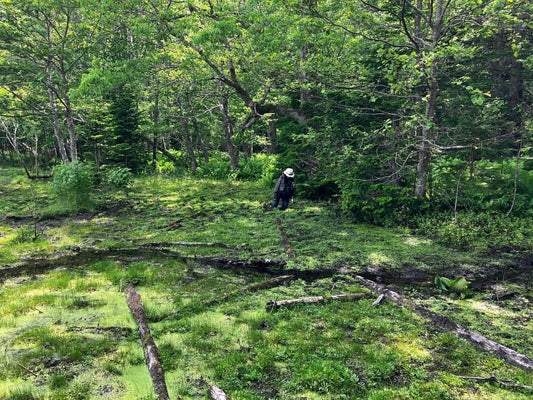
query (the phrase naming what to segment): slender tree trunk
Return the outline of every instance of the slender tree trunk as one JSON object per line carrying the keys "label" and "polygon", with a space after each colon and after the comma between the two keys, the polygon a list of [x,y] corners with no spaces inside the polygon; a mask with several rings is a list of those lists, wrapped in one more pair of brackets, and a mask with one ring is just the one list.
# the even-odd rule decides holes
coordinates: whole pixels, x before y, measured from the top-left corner
{"label": "slender tree trunk", "polygon": [[197,139],[199,148],[202,154],[205,163],[209,163],[209,155],[208,150],[204,142],[201,134],[199,128],[197,120],[194,117],[192,120],[193,127],[193,131]]}
{"label": "slender tree trunk", "polygon": [[229,94],[223,94],[221,109],[223,118],[224,132],[228,154],[230,158],[230,162],[231,170],[234,171],[238,168],[239,155],[239,151],[233,140],[234,132],[234,128],[233,123],[229,114]]}
{"label": "slender tree trunk", "polygon": [[268,124],[268,133],[270,144],[269,149],[269,153],[272,154],[276,154],[277,152],[277,123],[275,119],[269,119]]}
{"label": "slender tree trunk", "polygon": [[[414,193],[415,197],[425,197],[427,192],[427,186],[428,172],[432,153],[433,141],[435,133],[433,125],[438,91],[438,60],[434,59],[430,67],[430,71],[428,79],[428,90],[425,98],[426,104],[424,115],[425,119],[422,131],[421,141],[419,145],[419,158],[417,166],[417,174]],[[432,38],[431,51],[433,52],[437,49],[442,35],[442,28],[445,10],[444,5],[444,0],[436,0],[435,20],[431,27],[433,39]]]}
{"label": "slender tree trunk", "polygon": [[193,174],[195,174],[197,169],[197,164],[194,151],[193,145],[190,134],[187,119],[181,116],[180,121],[182,128],[184,141],[186,149],[188,154],[191,167]]}
{"label": "slender tree trunk", "polygon": [[77,137],[75,132],[75,128],[73,116],[73,112],[71,104],[70,99],[67,93],[63,93],[64,99],[63,99],[65,106],[65,113],[67,128],[69,135],[69,143],[70,157],[72,162],[78,161],[77,142]]}
{"label": "slender tree trunk", "polygon": [[63,134],[61,129],[60,124],[57,107],[55,94],[52,88],[52,78],[50,74],[48,74],[47,79],[48,87],[48,91],[53,120],[53,127],[55,136],[58,143],[58,148],[61,158],[64,163],[68,163],[68,158],[63,138]]}

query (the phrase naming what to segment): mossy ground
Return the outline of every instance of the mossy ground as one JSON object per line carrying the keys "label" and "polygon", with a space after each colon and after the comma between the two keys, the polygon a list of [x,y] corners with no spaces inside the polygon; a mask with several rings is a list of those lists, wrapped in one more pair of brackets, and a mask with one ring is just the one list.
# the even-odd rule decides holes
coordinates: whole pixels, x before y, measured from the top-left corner
{"label": "mossy ground", "polygon": [[[285,212],[267,210],[272,189],[248,182],[229,182],[151,177],[139,178],[128,192],[96,191],[88,209],[75,212],[52,195],[45,182],[29,182],[12,170],[0,170],[2,183],[0,209],[0,266],[13,265],[24,258],[66,253],[79,248],[108,249],[134,249],[146,242],[180,241],[245,245],[237,250],[221,247],[179,246],[179,255],[282,259],[287,261],[287,269],[309,271],[309,275],[270,289],[233,294],[236,290],[272,278],[259,272],[217,268],[172,255],[111,257],[5,280],[0,288],[0,399],[152,399],[153,393],[137,332],[122,291],[126,282],[133,282],[142,297],[163,364],[171,398],[205,399],[208,386],[217,383],[234,399],[527,399],[532,391],[466,381],[456,376],[494,376],[524,385],[533,385],[533,376],[471,346],[468,342],[435,328],[406,309],[387,303],[372,308],[373,298],[349,302],[329,302],[272,310],[265,306],[271,300],[366,291],[353,279],[343,275],[311,280],[312,272],[343,267],[357,272],[373,265],[400,276],[407,267],[428,275],[446,272],[451,279],[457,273],[486,271],[487,265],[504,268],[522,260],[522,254],[491,256],[445,248],[408,232],[355,224],[341,215],[332,203],[298,200]],[[533,357],[530,341],[533,331],[529,279],[510,279],[475,287],[465,300],[426,285],[394,286],[404,295],[480,333]],[[297,256],[287,260],[274,219],[278,216]],[[31,213],[40,218],[35,226]]]}

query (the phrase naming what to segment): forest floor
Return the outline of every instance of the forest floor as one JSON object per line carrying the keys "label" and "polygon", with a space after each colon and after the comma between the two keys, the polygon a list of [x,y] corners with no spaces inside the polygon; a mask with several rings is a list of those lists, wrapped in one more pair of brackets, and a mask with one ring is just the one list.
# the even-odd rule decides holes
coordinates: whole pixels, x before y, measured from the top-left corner
{"label": "forest floor", "polygon": [[[152,337],[157,345],[171,399],[207,399],[209,386],[218,385],[233,399],[530,399],[533,394],[532,369],[517,367],[500,355],[481,350],[445,324],[437,325],[428,315],[437,315],[515,351],[530,360],[533,356],[532,254],[523,252],[496,253],[483,249],[461,250],[443,247],[429,238],[416,236],[404,228],[391,229],[355,223],[341,213],[334,203],[297,199],[286,211],[268,210],[272,189],[249,182],[227,182],[159,177],[140,177],[127,192],[102,189],[92,193],[93,203],[83,211],[77,211],[63,199],[54,195],[46,181],[30,182],[16,170],[0,168],[0,399],[156,399],[146,364],[137,326],[126,303],[125,288],[131,283],[141,295]],[[368,279],[393,291],[412,305],[406,307],[387,300],[377,303],[378,294],[363,283]],[[434,283],[435,275],[452,279],[464,277],[470,286],[460,293],[443,290]],[[322,296],[322,301],[278,305],[276,301]],[[337,301],[333,295],[364,294],[352,300]],[[277,277],[284,277],[263,287],[255,286]]]}

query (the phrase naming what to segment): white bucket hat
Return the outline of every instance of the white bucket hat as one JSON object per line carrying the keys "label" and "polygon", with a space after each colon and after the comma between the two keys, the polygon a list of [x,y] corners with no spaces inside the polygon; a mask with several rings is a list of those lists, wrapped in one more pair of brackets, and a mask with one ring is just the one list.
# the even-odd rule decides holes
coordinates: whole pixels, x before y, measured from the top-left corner
{"label": "white bucket hat", "polygon": [[294,173],[293,169],[289,168],[287,168],[284,172],[284,173],[286,176],[291,178],[294,177]]}

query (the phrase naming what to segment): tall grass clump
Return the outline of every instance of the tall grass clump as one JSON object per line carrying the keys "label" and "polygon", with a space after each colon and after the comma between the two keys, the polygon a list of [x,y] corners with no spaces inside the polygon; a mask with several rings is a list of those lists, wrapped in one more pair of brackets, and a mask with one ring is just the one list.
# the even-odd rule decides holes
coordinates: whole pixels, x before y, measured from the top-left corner
{"label": "tall grass clump", "polygon": [[73,207],[77,209],[90,208],[92,204],[90,195],[95,185],[95,171],[92,165],[79,162],[63,163],[54,167],[53,178],[51,183],[52,191],[57,194],[59,199],[66,203],[65,206],[69,207]]}

